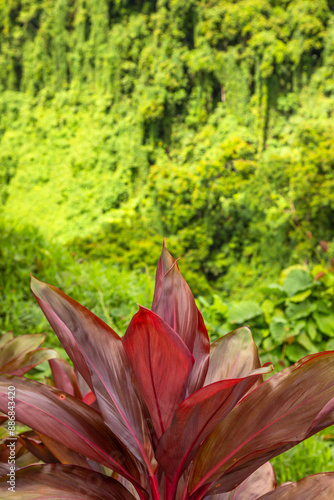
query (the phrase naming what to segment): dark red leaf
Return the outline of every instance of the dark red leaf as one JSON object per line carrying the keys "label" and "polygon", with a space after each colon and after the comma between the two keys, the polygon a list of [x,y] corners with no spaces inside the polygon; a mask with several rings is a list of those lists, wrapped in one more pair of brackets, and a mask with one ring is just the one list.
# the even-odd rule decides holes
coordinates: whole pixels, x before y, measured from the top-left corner
{"label": "dark red leaf", "polygon": [[28,379],[4,375],[0,375],[0,411],[7,412],[8,408],[8,386],[15,385],[15,409],[17,421],[22,423],[62,444],[66,443],[67,447],[84,456],[101,463],[125,476],[131,481],[140,480],[140,470],[139,463],[121,444],[102,420],[101,415],[92,408],[75,398],[47,385],[38,383]]}
{"label": "dark red leaf", "polygon": [[203,386],[205,380],[209,365],[210,351],[210,343],[208,334],[201,314],[197,308],[198,319],[197,330],[193,351],[193,355],[195,359],[195,362],[189,378],[188,388],[189,394],[191,394],[199,389]]}
{"label": "dark red leaf", "polygon": [[260,496],[275,489],[277,483],[275,472],[270,462],[267,462],[259,468],[247,478],[236,488],[226,493],[219,493],[219,483],[216,484],[214,488],[215,494],[206,496],[205,495],[204,500],[258,500]]}
{"label": "dark red leaf", "polygon": [[47,295],[47,287],[56,294],[58,289],[45,284],[39,281],[32,276],[31,277],[31,289],[46,318],[57,335],[62,345],[69,357],[88,385],[93,391],[93,386],[89,368],[85,359],[79,347],[77,340],[66,324],[64,322],[56,313],[48,302]]}
{"label": "dark red leaf", "polygon": [[74,370],[69,363],[62,359],[51,359],[49,363],[52,373],[52,375],[55,385],[58,389],[78,398],[79,399],[83,399]]}
{"label": "dark red leaf", "polygon": [[152,306],[152,311],[158,315],[178,333],[190,351],[193,351],[197,329],[197,308],[191,290],[180,272],[177,263],[164,246],[158,263],[156,275],[156,286]]}
{"label": "dark red leaf", "polygon": [[[90,367],[91,387],[97,398],[98,403],[106,423],[135,456],[145,464],[151,472],[156,465],[154,458],[149,434],[140,404],[131,383],[131,372],[121,339],[111,328],[91,312],[58,289],[32,278],[32,288],[43,310],[47,309],[47,317],[52,319],[51,327],[56,323],[56,331],[65,349],[69,344],[71,348],[67,351],[73,362],[83,376],[85,372],[82,366]],[[57,321],[61,323],[65,329],[59,334]],[[72,354],[75,349],[75,358]]]}
{"label": "dark red leaf", "polygon": [[156,450],[156,458],[170,479],[176,481],[191,461],[202,442],[213,430],[264,373],[268,373],[272,368],[264,367],[254,371],[244,378],[224,380],[206,386],[194,393],[179,405],[174,416],[170,427],[160,440]]}
{"label": "dark red leaf", "polygon": [[258,500],[333,500],[334,496],[334,472],[327,473],[322,473],[308,476],[295,483],[288,483],[280,486],[274,490],[259,497]]}
{"label": "dark red leaf", "polygon": [[46,463],[59,463],[59,461],[43,443],[39,437],[38,437],[34,431],[29,431],[25,433],[21,433],[18,437],[19,441],[24,445],[24,447],[40,460]]}
{"label": "dark red leaf", "polygon": [[243,398],[202,444],[193,462],[189,482],[190,494],[199,489],[203,492],[211,492],[210,484],[222,478],[222,491],[228,491],[238,485],[251,473],[268,460],[295,445],[322,428],[333,423],[327,416],[333,412],[334,396],[334,351],[307,356],[292,366],[273,376]]}
{"label": "dark red leaf", "polygon": [[0,491],[5,497],[7,496],[13,500],[44,500],[49,499],[60,500],[135,500],[135,497],[117,481],[102,474],[76,466],[57,464],[45,464],[26,467],[16,472],[15,476],[15,491],[8,492],[8,478],[5,476],[0,479]]}
{"label": "dark red leaf", "polygon": [[253,340],[251,332],[248,327],[241,327],[221,337],[211,344],[210,355],[210,361],[208,370],[205,381],[205,385],[207,385],[220,380],[243,377],[261,366],[258,353],[258,349]]}
{"label": "dark red leaf", "polygon": [[131,365],[138,386],[152,418],[153,426],[159,438],[169,426],[176,407],[183,399],[186,391],[189,376],[194,360],[190,352],[175,331],[158,316],[148,309],[140,307],[139,311],[132,319],[123,339],[123,344]]}
{"label": "dark red leaf", "polygon": [[202,318],[195,303],[191,290],[182,275],[175,260],[164,246],[157,266],[155,290],[152,306],[152,311],[158,315],[178,333],[188,348],[193,354],[195,359],[195,363],[189,379],[189,387],[188,389],[190,394],[200,388],[203,384],[208,366],[210,347],[210,341]]}

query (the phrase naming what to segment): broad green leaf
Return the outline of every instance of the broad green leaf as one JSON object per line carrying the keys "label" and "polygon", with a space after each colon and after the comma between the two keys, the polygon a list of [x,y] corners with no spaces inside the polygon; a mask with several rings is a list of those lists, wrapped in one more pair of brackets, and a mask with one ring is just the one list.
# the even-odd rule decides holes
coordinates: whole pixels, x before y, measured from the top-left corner
{"label": "broad green leaf", "polygon": [[275,295],[279,297],[285,296],[285,293],[283,288],[281,285],[274,283],[272,284],[268,284],[270,285],[260,287],[259,289],[263,294],[268,295]]}
{"label": "broad green leaf", "polygon": [[334,339],[331,339],[327,342],[326,343],[325,350],[334,350]]}
{"label": "broad green leaf", "polygon": [[227,318],[229,322],[233,324],[236,323],[241,324],[246,322],[246,321],[262,314],[262,310],[258,303],[251,301],[243,301],[236,304],[232,305],[228,311]]}
{"label": "broad green leaf", "polygon": [[269,328],[272,336],[274,340],[278,343],[282,343],[285,339],[288,334],[285,329],[286,329],[287,322],[284,318],[276,316],[272,318]]}
{"label": "broad green leaf", "polygon": [[287,317],[291,320],[294,320],[307,317],[313,312],[316,310],[316,304],[308,301],[304,301],[306,302],[298,303],[299,304],[293,303],[289,303],[286,312]]}
{"label": "broad green leaf", "polygon": [[312,341],[315,341],[317,334],[317,330],[315,322],[310,318],[307,322],[307,331],[309,336]]}
{"label": "broad green leaf", "polygon": [[306,356],[308,354],[306,350],[300,345],[296,344],[298,343],[294,343],[286,346],[285,355],[289,360],[290,362],[294,363],[298,361],[302,358]]}
{"label": "broad green leaf", "polygon": [[270,351],[276,348],[278,343],[274,341],[275,340],[271,337],[268,337],[263,340],[263,349],[266,351]]}
{"label": "broad green leaf", "polygon": [[331,337],[334,337],[334,313],[326,314],[322,314],[317,311],[313,313],[313,317],[315,320],[320,331]]}
{"label": "broad green leaf", "polygon": [[306,333],[302,333],[296,337],[297,342],[304,348],[308,351],[309,354],[312,354],[318,352],[319,350],[311,341],[309,337],[308,337]]}
{"label": "broad green leaf", "polygon": [[261,305],[261,308],[264,314],[266,322],[269,324],[275,308],[275,303],[272,301],[268,299],[267,299],[263,301]]}
{"label": "broad green leaf", "polygon": [[304,291],[294,295],[294,296],[289,299],[293,302],[294,302],[298,303],[303,301],[311,295],[312,291],[313,290],[309,289]]}
{"label": "broad green leaf", "polygon": [[306,290],[312,286],[313,282],[311,275],[306,271],[302,269],[292,269],[286,277],[283,283],[283,288],[289,297],[293,296],[299,292]]}

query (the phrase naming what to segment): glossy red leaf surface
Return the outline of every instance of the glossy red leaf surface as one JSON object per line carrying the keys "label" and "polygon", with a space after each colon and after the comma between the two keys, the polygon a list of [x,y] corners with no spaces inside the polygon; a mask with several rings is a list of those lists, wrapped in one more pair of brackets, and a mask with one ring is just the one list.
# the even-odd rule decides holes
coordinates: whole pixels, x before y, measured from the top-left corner
{"label": "glossy red leaf surface", "polygon": [[170,427],[160,440],[156,450],[156,458],[170,479],[178,479],[193,458],[201,443],[213,430],[264,373],[268,373],[272,368],[264,367],[254,371],[244,378],[224,380],[206,386],[194,393],[181,403],[175,413]]}
{"label": "glossy red leaf surface", "polygon": [[258,353],[258,349],[253,340],[251,332],[248,327],[241,327],[221,337],[211,344],[210,353],[210,362],[205,381],[205,385],[207,385],[220,380],[243,377],[261,366]]}
{"label": "glossy red leaf surface", "polygon": [[132,319],[123,339],[123,344],[131,365],[138,386],[151,416],[156,433],[159,438],[168,428],[177,405],[182,401],[185,395],[189,376],[194,360],[192,355],[175,331],[158,316],[148,309],[141,307],[139,311]]}
{"label": "glossy red leaf surface", "polygon": [[252,474],[248,477],[236,488],[229,492],[205,496],[203,500],[258,500],[260,496],[275,489],[277,483],[275,472],[270,462],[266,462]]}
{"label": "glossy red leaf surface", "polygon": [[55,385],[58,389],[78,398],[79,399],[83,399],[74,370],[69,363],[62,359],[55,359],[48,361],[51,369],[52,375]]}
{"label": "glossy red leaf surface", "polygon": [[195,361],[193,369],[189,379],[189,392],[190,394],[202,386],[204,381],[209,362],[210,342],[205,325],[196,305],[191,291],[187,283],[183,277],[175,260],[164,246],[157,267],[155,289],[152,306],[152,310],[174,329],[180,336],[188,348],[194,355]]}
{"label": "glossy red leaf surface", "polygon": [[101,415],[93,409],[79,400],[52,387],[23,378],[0,375],[0,411],[6,412],[8,408],[8,386],[15,385],[15,404],[16,420],[61,443],[65,443],[71,449],[80,454],[115,470],[129,479],[140,480],[140,469],[139,464],[133,456],[119,442],[102,420]]}
{"label": "glossy red leaf surface", "polygon": [[271,458],[297,444],[313,433],[328,425],[328,415],[333,411],[334,391],[334,351],[308,356],[292,366],[273,376],[243,398],[203,443],[194,459],[189,480],[189,493],[199,490],[210,492],[210,483],[216,482],[221,478],[221,491],[228,491],[239,484],[258,467]]}
{"label": "glossy red leaf surface", "polygon": [[188,388],[189,394],[191,394],[199,389],[203,386],[205,380],[209,365],[210,351],[210,343],[208,334],[201,314],[197,308],[197,314],[198,318],[197,325],[197,331],[193,351],[193,355],[195,359],[195,362],[189,378]]}
{"label": "glossy red leaf surface", "polygon": [[[54,287],[33,279],[32,284],[33,291],[39,302],[43,301],[43,308],[47,305],[49,317],[52,310],[52,322],[55,323],[55,316],[66,327],[66,340],[68,337],[72,349],[79,351],[84,364],[89,367],[93,390],[106,423],[135,456],[150,468],[155,465],[150,438],[141,407],[131,382],[131,372],[121,339],[111,328],[91,312],[58,289]],[[72,358],[73,362],[83,376],[81,360],[77,366],[77,360]]]}
{"label": "glossy red leaf surface", "polygon": [[[93,386],[89,368],[76,339],[71,331],[62,319],[56,313],[48,302],[48,285],[36,279],[32,275],[31,280],[31,289],[36,299],[46,318],[57,335],[63,347],[71,360],[90,388],[93,389]],[[57,289],[60,293],[60,290],[50,286],[49,290],[53,291],[57,295]]]}
{"label": "glossy red leaf surface", "polygon": [[308,476],[295,483],[288,483],[280,486],[274,490],[257,498],[257,500],[334,500],[334,472],[324,473]]}
{"label": "glossy red leaf surface", "polygon": [[7,496],[13,500],[47,500],[45,499],[64,500],[133,500],[136,498],[117,481],[102,474],[79,467],[75,466],[58,464],[45,464],[26,467],[16,472],[15,485],[15,492],[8,491],[7,477],[0,478],[0,490],[2,498]]}
{"label": "glossy red leaf surface", "polygon": [[[192,352],[193,350],[197,328],[197,308],[191,290],[180,272],[177,263],[165,247],[163,248],[157,268],[156,285],[152,306],[152,310],[174,329],[180,336],[190,351]],[[163,279],[160,278],[163,272]]]}

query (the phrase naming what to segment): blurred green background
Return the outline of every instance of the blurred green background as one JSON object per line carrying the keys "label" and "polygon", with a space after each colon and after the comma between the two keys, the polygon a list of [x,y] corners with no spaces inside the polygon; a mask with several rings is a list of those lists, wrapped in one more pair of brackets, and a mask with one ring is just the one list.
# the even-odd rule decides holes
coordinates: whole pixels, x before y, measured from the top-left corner
{"label": "blurred green background", "polygon": [[15,334],[48,332],[48,345],[59,346],[29,291],[29,273],[57,286],[95,312],[122,335],[138,303],[149,307],[152,300],[155,268],[164,237],[194,293],[213,339],[242,324],[250,324],[264,361],[272,359],[277,370],[316,350],[334,349],[334,118],[334,0],[0,0],[0,332],[13,330]]}
{"label": "blurred green background", "polygon": [[334,262],[334,120],[334,2],[327,0],[188,0],[42,0],[0,0],[0,72],[1,284],[1,330],[17,333],[44,331],[48,327],[29,293],[29,272],[60,287],[112,324],[122,334],[138,302],[150,306],[155,267],[164,237],[171,252],[180,259],[180,266],[203,310],[212,338],[241,324],[250,323],[264,358],[287,364],[315,350],[334,348],[333,274]]}

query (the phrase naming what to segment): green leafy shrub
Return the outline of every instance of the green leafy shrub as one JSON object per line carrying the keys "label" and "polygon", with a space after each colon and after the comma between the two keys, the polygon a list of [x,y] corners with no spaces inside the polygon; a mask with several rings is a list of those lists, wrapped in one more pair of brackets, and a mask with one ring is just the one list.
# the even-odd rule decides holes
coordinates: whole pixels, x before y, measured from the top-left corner
{"label": "green leafy shrub", "polygon": [[148,270],[144,267],[137,271],[130,272],[121,268],[117,262],[104,264],[97,260],[93,261],[76,258],[59,244],[49,244],[45,238],[33,227],[25,226],[12,227],[8,224],[1,224],[0,236],[0,330],[4,333],[11,330],[15,333],[48,332],[48,341],[64,355],[58,340],[45,320],[34,300],[29,289],[26,285],[26,281],[30,273],[37,274],[44,279],[50,281],[56,280],[71,291],[72,295],[76,298],[83,297],[84,304],[110,324],[123,331],[130,318],[136,302],[129,290],[136,290],[136,294],[143,304],[147,305],[147,298],[153,290]]}
{"label": "green leafy shrub", "polygon": [[318,352],[322,350],[331,350],[334,346],[334,278],[333,267],[328,268],[318,265],[310,269],[306,266],[293,266],[282,271],[279,282],[260,287],[257,291],[258,300],[248,300],[227,303],[222,300],[218,294],[213,295],[212,303],[200,296],[198,300],[204,308],[204,316],[208,318],[212,338],[224,334],[232,328],[247,323],[252,328],[256,340],[259,346],[262,359],[272,359],[274,363],[290,364],[296,361],[302,356]]}

